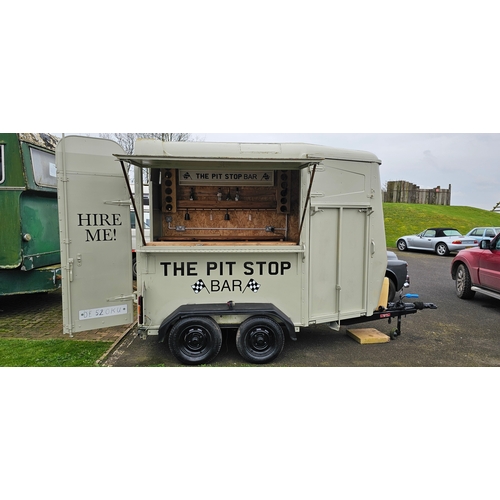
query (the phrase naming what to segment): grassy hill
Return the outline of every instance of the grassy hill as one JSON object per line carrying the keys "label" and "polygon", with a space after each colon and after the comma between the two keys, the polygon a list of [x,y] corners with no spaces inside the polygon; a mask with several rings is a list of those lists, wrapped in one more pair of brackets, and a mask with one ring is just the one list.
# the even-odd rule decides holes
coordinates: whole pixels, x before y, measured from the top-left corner
{"label": "grassy hill", "polygon": [[383,203],[387,248],[395,248],[397,238],[406,235],[417,234],[429,227],[453,227],[465,234],[474,227],[481,226],[495,226],[500,227],[500,213],[471,207],[459,206],[443,206],[416,204],[390,203]]}

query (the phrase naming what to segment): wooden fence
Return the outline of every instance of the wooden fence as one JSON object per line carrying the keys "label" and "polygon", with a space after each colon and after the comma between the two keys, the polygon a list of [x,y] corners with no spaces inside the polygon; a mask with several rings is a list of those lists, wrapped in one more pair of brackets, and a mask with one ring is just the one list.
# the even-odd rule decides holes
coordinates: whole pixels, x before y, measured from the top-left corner
{"label": "wooden fence", "polygon": [[422,204],[445,205],[451,205],[451,183],[448,189],[443,189],[439,186],[432,189],[422,189],[416,185],[406,181],[389,181],[387,184],[387,190],[383,192],[383,198],[384,202],[393,203],[409,203]]}

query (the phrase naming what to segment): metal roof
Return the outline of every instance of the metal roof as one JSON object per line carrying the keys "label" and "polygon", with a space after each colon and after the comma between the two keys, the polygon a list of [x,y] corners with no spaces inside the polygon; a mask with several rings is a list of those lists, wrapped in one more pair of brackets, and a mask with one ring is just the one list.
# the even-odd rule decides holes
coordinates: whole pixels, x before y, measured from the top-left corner
{"label": "metal roof", "polygon": [[118,159],[129,162],[140,167],[164,167],[169,166],[175,168],[175,166],[183,167],[187,165],[201,167],[212,168],[218,165],[248,168],[264,168],[297,169],[328,159],[382,163],[376,156],[368,152],[334,148],[302,143],[219,143],[197,142],[165,142],[148,139],[138,139],[136,143],[134,155],[115,155]]}

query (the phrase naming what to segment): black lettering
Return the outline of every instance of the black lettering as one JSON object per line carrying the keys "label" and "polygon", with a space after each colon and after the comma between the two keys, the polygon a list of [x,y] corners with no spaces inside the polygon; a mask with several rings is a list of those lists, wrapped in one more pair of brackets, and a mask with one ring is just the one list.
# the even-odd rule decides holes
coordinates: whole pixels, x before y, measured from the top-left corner
{"label": "black lettering", "polygon": [[209,276],[213,270],[217,269],[217,263],[215,262],[207,262],[207,275]]}
{"label": "black lettering", "polygon": [[219,280],[211,280],[211,292],[216,292],[220,291],[220,284]]}
{"label": "black lettering", "polygon": [[170,275],[177,276],[196,276],[198,275],[196,270],[197,262],[186,262],[188,263],[180,262],[181,263],[173,262],[160,262],[160,265],[163,266],[163,275],[168,277],[169,273],[169,269],[173,274]]}
{"label": "black lettering", "polygon": [[[121,226],[120,214],[111,214],[111,217],[109,214],[94,214],[86,213],[88,214],[79,213],[78,216],[78,226]],[[110,217],[112,218],[110,222]]]}
{"label": "black lettering", "polygon": [[246,275],[253,275],[254,271],[252,265],[253,267],[253,262],[252,262],[249,261],[244,263],[244,268],[247,270],[243,273]]}
{"label": "black lettering", "polygon": [[109,229],[96,229],[93,234],[91,230],[86,229],[86,242],[93,241],[98,241],[96,242],[105,241],[112,241],[116,240],[116,234],[115,230]]}
{"label": "black lettering", "polygon": [[291,263],[287,261],[282,261],[281,264],[281,275],[284,275],[285,271],[289,269],[291,269]]}
{"label": "black lettering", "polygon": [[232,287],[233,291],[236,291],[236,289],[239,289],[240,292],[242,292],[242,284],[241,280],[233,280],[232,283]]}
{"label": "black lettering", "polygon": [[259,267],[259,275],[263,276],[263,269],[266,263],[267,262],[257,262],[256,263]]}
{"label": "black lettering", "polygon": [[226,291],[231,291],[231,290],[228,280],[224,280],[223,287],[222,285],[221,291],[228,290]]}
{"label": "black lettering", "polygon": [[235,263],[237,262],[228,262],[226,263],[229,267],[229,275],[231,276],[233,273],[233,265],[237,264]]}
{"label": "black lettering", "polygon": [[87,239],[84,241],[100,241],[99,238],[99,231],[98,229],[93,236],[92,233],[90,230],[91,229],[85,229],[85,234],[87,235]]}
{"label": "black lettering", "polygon": [[197,276],[196,267],[197,263],[195,262],[187,262],[187,276]]}
{"label": "black lettering", "polygon": [[93,236],[92,233],[89,229],[86,229],[86,241],[100,241],[99,232],[99,230],[96,230]]}
{"label": "black lettering", "polygon": [[180,276],[184,276],[184,264],[183,262],[179,263],[174,262],[173,264],[173,268],[174,276],[178,276],[178,272]]}
{"label": "black lettering", "polygon": [[160,266],[161,264],[164,268],[164,276],[168,276],[168,266],[172,265],[171,264],[171,262],[160,262]]}
{"label": "black lettering", "polygon": [[83,226],[84,224],[85,221],[87,223],[84,225],[90,226],[90,215],[92,214],[78,214],[79,221],[78,226]]}
{"label": "black lettering", "polygon": [[113,241],[113,233],[111,229],[104,229],[100,230],[103,232],[103,241]]}
{"label": "black lettering", "polygon": [[268,269],[269,275],[276,275],[279,273],[279,269],[278,262],[270,262],[268,266]]}

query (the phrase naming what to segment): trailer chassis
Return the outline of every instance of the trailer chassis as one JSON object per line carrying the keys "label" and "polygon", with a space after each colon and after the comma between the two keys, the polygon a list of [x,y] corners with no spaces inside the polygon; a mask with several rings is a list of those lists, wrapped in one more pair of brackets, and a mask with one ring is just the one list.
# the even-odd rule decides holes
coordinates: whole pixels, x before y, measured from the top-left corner
{"label": "trailer chassis", "polygon": [[434,303],[414,302],[404,302],[403,298],[418,298],[418,295],[414,294],[408,294],[404,295],[400,295],[398,302],[389,302],[386,308],[381,307],[380,309],[374,312],[372,316],[359,318],[354,318],[343,321],[343,325],[348,325],[374,321],[383,319],[387,319],[390,325],[394,317],[397,321],[396,327],[392,329],[389,335],[391,339],[394,339],[401,334],[401,325],[403,316],[414,314],[423,309],[437,309],[437,307]]}

